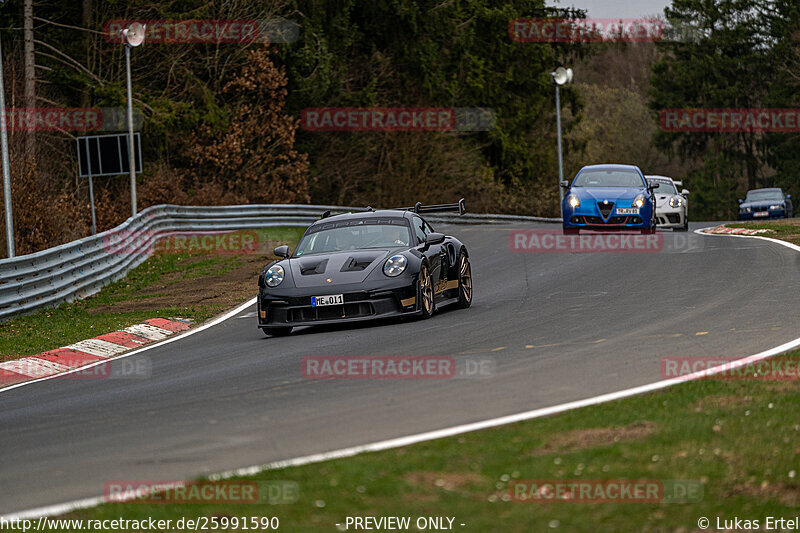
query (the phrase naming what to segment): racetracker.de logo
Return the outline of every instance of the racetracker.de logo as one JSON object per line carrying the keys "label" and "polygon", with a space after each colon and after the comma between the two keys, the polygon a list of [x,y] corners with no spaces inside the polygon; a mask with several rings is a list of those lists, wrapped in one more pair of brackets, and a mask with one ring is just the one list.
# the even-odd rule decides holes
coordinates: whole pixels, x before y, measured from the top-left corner
{"label": "racetracker.de logo", "polygon": [[664,246],[663,235],[659,233],[653,234],[611,233],[599,233],[576,235],[566,235],[560,230],[541,229],[543,230],[513,230],[509,232],[509,247],[513,253],[637,253],[660,252]]}
{"label": "racetracker.de logo", "polygon": [[[40,108],[7,108],[5,112],[7,131],[121,131],[127,129],[127,111],[123,108],[73,108],[44,107]],[[142,121],[142,113],[138,110],[134,110],[134,129],[140,130]]]}
{"label": "racetracker.de logo", "polygon": [[266,20],[244,19],[207,19],[185,20],[107,20],[103,27],[103,34],[108,42],[119,43],[123,41],[122,31],[136,22],[145,26],[144,44],[158,43],[163,44],[194,43],[216,44],[229,43],[287,43],[296,41],[299,37],[300,27],[296,22],[280,18]]}
{"label": "racetracker.de logo", "polygon": [[254,230],[203,232],[169,232],[146,230],[148,231],[112,231],[103,237],[103,247],[108,254],[142,254],[146,255],[155,254],[199,253],[222,254],[248,254],[255,253],[258,248],[258,234]]}
{"label": "racetracker.de logo", "polygon": [[511,501],[519,502],[558,503],[677,503],[696,502],[703,499],[703,484],[696,480],[613,479],[590,480],[586,479],[544,479],[542,480],[516,480],[510,483],[508,491]]}
{"label": "racetracker.de logo", "polygon": [[303,377],[309,379],[449,379],[456,376],[456,363],[454,358],[450,356],[308,356],[301,359],[301,369]]}
{"label": "racetracker.de logo", "polygon": [[800,359],[788,356],[779,356],[753,361],[729,356],[719,357],[676,357],[662,357],[660,364],[661,376],[666,379],[688,380],[700,378],[718,380],[794,381],[800,380]]}
{"label": "racetracker.de logo", "polygon": [[290,481],[160,481],[119,480],[106,483],[104,489],[105,502],[114,503],[166,504],[284,504],[297,502],[299,495],[298,483]]}
{"label": "racetracker.de logo", "polygon": [[735,132],[800,132],[800,109],[782,108],[719,108],[715,109],[664,109],[659,112],[659,121],[661,130],[668,132],[699,132],[712,133]]}
{"label": "racetracker.de logo", "polygon": [[642,42],[659,41],[664,38],[664,23],[657,19],[577,19],[555,18],[520,18],[511,20],[508,27],[509,36],[512,41],[534,43],[575,42]]}
{"label": "racetracker.de logo", "polygon": [[496,115],[493,109],[487,108],[422,108],[402,107],[346,108],[326,107],[324,108],[308,108],[301,111],[300,124],[302,129],[310,131],[485,131],[493,128],[496,121]]}

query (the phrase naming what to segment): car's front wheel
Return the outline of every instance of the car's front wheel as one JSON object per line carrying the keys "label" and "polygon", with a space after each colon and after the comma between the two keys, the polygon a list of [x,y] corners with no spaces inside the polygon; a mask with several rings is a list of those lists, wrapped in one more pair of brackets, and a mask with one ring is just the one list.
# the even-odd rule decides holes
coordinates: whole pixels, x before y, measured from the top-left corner
{"label": "car's front wheel", "polygon": [[274,337],[285,336],[290,334],[293,328],[291,327],[269,327],[267,328],[262,328],[262,332],[269,337]]}
{"label": "car's front wheel", "polygon": [[471,265],[468,257],[463,250],[460,255],[458,266],[459,266],[459,289],[458,306],[461,308],[466,308],[470,307],[472,299],[472,286]]}
{"label": "car's front wheel", "polygon": [[427,263],[424,262],[420,270],[419,285],[420,309],[421,309],[423,318],[428,318],[432,316],[435,308],[434,301],[434,291],[430,271]]}

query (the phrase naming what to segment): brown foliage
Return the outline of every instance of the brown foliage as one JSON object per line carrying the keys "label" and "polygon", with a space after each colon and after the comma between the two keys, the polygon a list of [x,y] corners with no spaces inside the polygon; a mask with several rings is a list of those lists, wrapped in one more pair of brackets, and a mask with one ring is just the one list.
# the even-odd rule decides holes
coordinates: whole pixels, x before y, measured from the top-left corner
{"label": "brown foliage", "polygon": [[223,87],[220,97],[229,102],[230,118],[228,127],[221,131],[216,131],[206,125],[200,127],[188,144],[187,152],[192,164],[191,172],[195,177],[198,193],[234,198],[243,203],[288,203],[309,201],[307,174],[308,170],[307,154],[298,153],[294,148],[297,121],[284,111],[287,79],[284,70],[276,68],[271,59],[269,49],[265,47],[249,51],[249,61],[238,75]]}

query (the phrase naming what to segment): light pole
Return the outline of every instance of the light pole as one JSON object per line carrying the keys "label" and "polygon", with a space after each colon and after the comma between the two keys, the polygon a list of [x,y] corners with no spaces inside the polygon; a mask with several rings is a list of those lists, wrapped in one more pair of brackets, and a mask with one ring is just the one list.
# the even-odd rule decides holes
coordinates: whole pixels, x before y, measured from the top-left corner
{"label": "light pole", "polygon": [[127,116],[129,141],[128,146],[131,194],[131,207],[133,216],[137,215],[137,206],[135,165],[136,161],[135,154],[132,96],[130,59],[131,53],[131,48],[139,46],[144,42],[146,26],[138,22],[130,23],[128,28],[122,30],[122,37],[124,41],[126,60],[127,94],[128,112]]}
{"label": "light pole", "polygon": [[2,50],[0,46],[0,141],[2,157],[3,193],[4,199],[7,252],[8,259],[15,256],[15,249],[11,190],[8,147],[7,135],[6,108],[5,104],[2,62]]}
{"label": "light pole", "polygon": [[556,87],[556,101],[557,123],[557,143],[558,147],[559,183],[559,196],[560,200],[559,207],[563,202],[563,188],[560,183],[564,180],[563,173],[562,141],[561,134],[560,90],[560,86],[571,83],[573,78],[573,72],[571,68],[558,67],[551,75]]}

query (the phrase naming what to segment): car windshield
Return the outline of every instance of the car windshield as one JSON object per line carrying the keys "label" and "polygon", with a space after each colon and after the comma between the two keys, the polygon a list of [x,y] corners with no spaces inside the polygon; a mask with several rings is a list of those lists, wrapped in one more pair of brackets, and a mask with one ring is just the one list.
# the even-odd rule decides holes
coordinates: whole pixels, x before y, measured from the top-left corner
{"label": "car windshield", "polygon": [[573,187],[644,187],[642,179],[638,173],[634,170],[614,169],[593,169],[581,171],[572,184]]}
{"label": "car windshield", "polygon": [[361,218],[314,225],[302,239],[294,252],[295,256],[351,250],[405,246],[409,246],[411,236],[409,227],[403,218]]}
{"label": "car windshield", "polygon": [[676,188],[672,182],[668,180],[648,180],[648,184],[657,184],[660,186],[655,190],[656,194],[661,195],[673,195],[677,194]]}
{"label": "car windshield", "polygon": [[773,201],[783,201],[785,196],[779,191],[767,191],[761,190],[759,191],[748,191],[746,198],[746,202]]}

